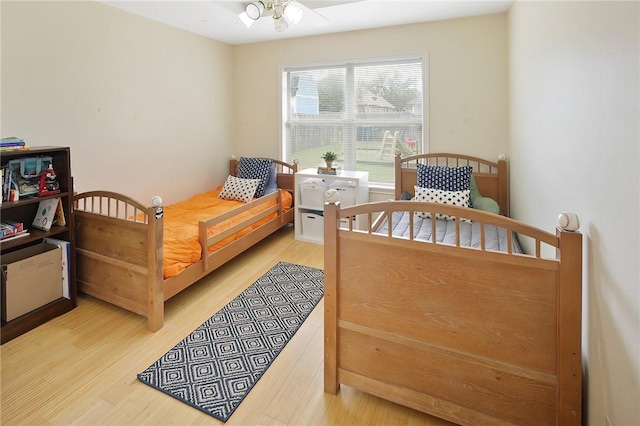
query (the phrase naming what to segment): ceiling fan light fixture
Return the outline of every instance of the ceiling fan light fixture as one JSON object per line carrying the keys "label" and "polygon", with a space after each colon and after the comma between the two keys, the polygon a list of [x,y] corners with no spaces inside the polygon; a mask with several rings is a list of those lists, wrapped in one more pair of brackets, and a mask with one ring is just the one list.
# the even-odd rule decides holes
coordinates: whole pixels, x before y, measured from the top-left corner
{"label": "ceiling fan light fixture", "polygon": [[277,32],[282,32],[286,30],[287,29],[289,25],[286,19],[282,16],[278,17],[280,18],[275,18],[275,14],[274,17],[274,27]]}
{"label": "ceiling fan light fixture", "polygon": [[277,20],[281,18],[283,16],[285,8],[282,4],[278,3],[277,3],[273,5],[273,18]]}
{"label": "ceiling fan light fixture", "polygon": [[262,15],[265,9],[265,5],[260,1],[255,1],[246,5],[245,10],[247,17],[253,20],[259,19]]}
{"label": "ceiling fan light fixture", "polygon": [[255,21],[265,16],[269,16],[273,18],[274,22],[274,27],[276,31],[281,32],[287,30],[290,24],[296,24],[301,21],[305,7],[301,4],[294,0],[259,0],[244,4],[244,11],[239,14],[239,20],[248,28],[252,26]]}
{"label": "ceiling fan light fixture", "polygon": [[303,9],[296,4],[296,2],[290,2],[286,7],[284,11],[285,16],[290,23],[295,24],[299,23],[302,18],[303,14]]}

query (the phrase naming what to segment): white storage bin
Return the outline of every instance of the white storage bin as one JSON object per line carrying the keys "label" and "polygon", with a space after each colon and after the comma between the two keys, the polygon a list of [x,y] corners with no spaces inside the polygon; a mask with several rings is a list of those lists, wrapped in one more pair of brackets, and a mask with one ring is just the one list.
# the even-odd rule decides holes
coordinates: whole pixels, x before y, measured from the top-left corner
{"label": "white storage bin", "polygon": [[301,211],[302,224],[301,233],[304,237],[313,239],[322,240],[324,233],[324,220],[322,212],[312,211]]}
{"label": "white storage bin", "polygon": [[344,208],[352,206],[356,204],[356,190],[355,183],[347,181],[338,181],[331,184],[330,188],[338,191],[339,196],[340,206]]}
{"label": "white storage bin", "polygon": [[323,210],[324,206],[324,201],[325,187],[324,182],[317,180],[310,180],[300,184],[300,205],[304,207],[308,207],[320,210]]}

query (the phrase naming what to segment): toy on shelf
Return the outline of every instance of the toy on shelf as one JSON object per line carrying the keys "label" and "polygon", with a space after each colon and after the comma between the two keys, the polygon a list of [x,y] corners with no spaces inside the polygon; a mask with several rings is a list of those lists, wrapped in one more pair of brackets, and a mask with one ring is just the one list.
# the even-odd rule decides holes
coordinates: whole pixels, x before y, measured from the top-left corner
{"label": "toy on shelf", "polygon": [[40,176],[38,196],[45,196],[60,193],[60,188],[55,171],[54,170],[51,163],[50,163],[47,169],[42,172]]}

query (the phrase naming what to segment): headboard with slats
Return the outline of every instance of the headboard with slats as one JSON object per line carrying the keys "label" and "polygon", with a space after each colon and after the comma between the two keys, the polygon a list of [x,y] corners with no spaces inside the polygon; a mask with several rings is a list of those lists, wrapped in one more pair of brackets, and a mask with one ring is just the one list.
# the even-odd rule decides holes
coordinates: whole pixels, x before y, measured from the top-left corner
{"label": "headboard with slats", "polygon": [[[271,159],[276,166],[277,178],[277,186],[281,189],[286,190],[292,194],[293,197],[295,191],[295,175],[299,170],[299,164],[295,159],[293,164],[288,163],[275,159]],[[230,174],[237,177],[239,160],[234,155],[230,160]]]}
{"label": "headboard with slats", "polygon": [[483,196],[492,198],[500,205],[500,214],[509,217],[508,173],[506,160],[502,158],[494,162],[471,156],[447,153],[428,153],[403,158],[397,154],[395,158],[395,198],[400,200],[402,192],[414,193],[414,187],[417,182],[417,164],[434,165],[453,167],[469,166],[473,167],[473,173],[478,189]]}

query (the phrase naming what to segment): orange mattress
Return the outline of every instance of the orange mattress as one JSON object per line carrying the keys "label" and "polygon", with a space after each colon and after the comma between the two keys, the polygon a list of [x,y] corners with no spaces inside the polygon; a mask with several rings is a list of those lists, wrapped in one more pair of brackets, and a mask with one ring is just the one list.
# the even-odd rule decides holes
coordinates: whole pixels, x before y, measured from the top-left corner
{"label": "orange mattress", "polygon": [[[168,206],[164,207],[163,272],[166,279],[179,274],[191,265],[199,261],[201,257],[201,249],[198,239],[198,221],[206,220],[224,213],[243,205],[243,202],[220,199],[218,195],[222,188],[222,184],[214,190],[197,195],[187,200]],[[256,214],[260,211],[276,204],[277,199],[265,206],[255,208],[234,217],[209,230],[209,236],[214,235]],[[208,252],[212,252],[234,241],[278,215],[275,213],[264,218],[250,227],[226,238],[210,248]],[[291,208],[292,196],[288,191],[281,190],[283,202],[283,208],[286,212]]]}

